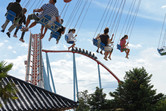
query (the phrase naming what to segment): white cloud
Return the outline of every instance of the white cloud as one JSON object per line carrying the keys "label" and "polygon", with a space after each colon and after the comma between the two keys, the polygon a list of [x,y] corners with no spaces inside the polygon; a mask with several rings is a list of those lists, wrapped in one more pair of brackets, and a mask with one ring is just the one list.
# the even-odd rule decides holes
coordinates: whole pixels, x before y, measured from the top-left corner
{"label": "white cloud", "polygon": [[9,42],[7,41],[9,40],[4,40],[5,43]]}
{"label": "white cloud", "polygon": [[129,47],[133,49],[143,48],[142,47],[142,45],[140,44],[134,44],[136,45],[132,44],[129,44]]}
{"label": "white cloud", "polygon": [[166,5],[163,6],[161,8],[165,9],[163,8],[166,8]]}
{"label": "white cloud", "polygon": [[16,54],[16,51],[11,51],[15,54]]}
{"label": "white cloud", "polygon": [[9,48],[10,50],[14,48],[12,46],[8,46],[8,50]]}
{"label": "white cloud", "polygon": [[0,43],[0,47],[2,47],[4,44],[5,43]]}
{"label": "white cloud", "polygon": [[13,63],[13,67],[11,71],[8,73],[14,76],[24,80],[25,76],[25,67],[24,62],[27,58],[27,55],[23,55],[25,56],[18,56],[17,58],[13,59],[6,59],[5,61],[8,63]]}
{"label": "white cloud", "polygon": [[20,46],[23,47],[28,48],[28,44],[26,43],[20,43]]}

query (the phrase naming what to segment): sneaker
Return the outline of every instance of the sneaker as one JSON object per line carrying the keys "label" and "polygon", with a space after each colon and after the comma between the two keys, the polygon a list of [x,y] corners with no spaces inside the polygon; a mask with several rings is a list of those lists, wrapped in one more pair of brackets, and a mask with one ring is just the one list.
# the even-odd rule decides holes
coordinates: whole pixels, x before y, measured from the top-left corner
{"label": "sneaker", "polygon": [[107,57],[110,59],[111,61],[111,57]]}
{"label": "sneaker", "polygon": [[14,34],[13,37],[17,38],[17,36],[18,35]]}
{"label": "sneaker", "polygon": [[128,58],[130,57],[126,56],[127,59],[130,59]]}
{"label": "sneaker", "polygon": [[100,53],[98,52],[100,51],[96,50],[97,53]]}
{"label": "sneaker", "polygon": [[4,30],[1,30],[1,32],[4,32]]}
{"label": "sneaker", "polygon": [[6,33],[9,38],[10,38],[10,33],[8,32]]}
{"label": "sneaker", "polygon": [[18,39],[22,42],[26,42],[22,39]]}
{"label": "sneaker", "polygon": [[100,53],[101,54],[103,54],[101,50]]}
{"label": "sneaker", "polygon": [[109,60],[105,57],[103,58],[107,61]]}

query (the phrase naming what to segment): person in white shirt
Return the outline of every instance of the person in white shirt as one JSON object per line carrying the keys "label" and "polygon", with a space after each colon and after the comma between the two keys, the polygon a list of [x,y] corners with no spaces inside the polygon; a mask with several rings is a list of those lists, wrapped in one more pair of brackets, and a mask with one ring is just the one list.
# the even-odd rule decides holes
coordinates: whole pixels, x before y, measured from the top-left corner
{"label": "person in white shirt", "polygon": [[70,29],[67,35],[66,33],[66,36],[68,36],[67,43],[72,44],[69,48],[68,46],[68,50],[71,50],[69,49],[75,47],[76,38],[75,40],[75,38],[77,35],[74,36],[74,34],[76,30],[74,29]]}

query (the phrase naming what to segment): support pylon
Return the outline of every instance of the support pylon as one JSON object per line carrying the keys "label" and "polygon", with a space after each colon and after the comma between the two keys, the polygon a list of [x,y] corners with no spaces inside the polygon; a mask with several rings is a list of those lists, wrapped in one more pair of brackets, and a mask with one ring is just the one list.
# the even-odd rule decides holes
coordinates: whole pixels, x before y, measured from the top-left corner
{"label": "support pylon", "polygon": [[43,72],[42,51],[42,43],[40,38],[40,34],[30,34],[29,46],[28,53],[27,61],[25,62],[26,64],[26,74],[25,81],[37,86],[42,87],[40,88],[44,88]]}

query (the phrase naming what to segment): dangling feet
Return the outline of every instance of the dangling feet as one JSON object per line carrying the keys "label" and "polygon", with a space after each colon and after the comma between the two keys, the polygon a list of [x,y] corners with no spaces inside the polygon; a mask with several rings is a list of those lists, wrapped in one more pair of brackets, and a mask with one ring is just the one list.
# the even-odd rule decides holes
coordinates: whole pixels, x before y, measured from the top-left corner
{"label": "dangling feet", "polygon": [[125,58],[129,59],[129,57],[127,55]]}
{"label": "dangling feet", "polygon": [[19,40],[24,43],[25,41],[24,40],[20,38]]}
{"label": "dangling feet", "polygon": [[108,58],[111,60],[111,59],[110,55]]}
{"label": "dangling feet", "polygon": [[103,54],[101,50],[100,53],[101,54]]}
{"label": "dangling feet", "polygon": [[108,61],[107,57],[104,57],[105,60]]}
{"label": "dangling feet", "polygon": [[8,32],[6,33],[9,38],[10,38],[10,32]]}
{"label": "dangling feet", "polygon": [[4,30],[1,30],[1,32],[4,32]]}
{"label": "dangling feet", "polygon": [[14,34],[13,37],[17,38],[17,36],[18,35]]}

